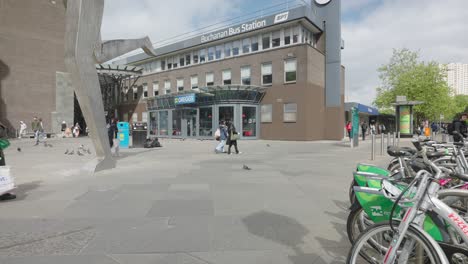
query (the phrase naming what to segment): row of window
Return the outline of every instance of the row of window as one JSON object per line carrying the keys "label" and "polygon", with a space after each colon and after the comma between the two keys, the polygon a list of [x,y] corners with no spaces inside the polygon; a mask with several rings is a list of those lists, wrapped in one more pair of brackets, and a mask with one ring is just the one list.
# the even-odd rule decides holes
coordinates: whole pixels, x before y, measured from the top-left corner
{"label": "row of window", "polygon": [[[297,61],[295,57],[284,61],[284,83],[294,83],[297,79]],[[272,85],[273,75],[272,62],[261,63],[261,85],[267,86],[268,85]],[[240,85],[251,85],[251,66],[244,66],[240,68]],[[220,85],[229,85],[233,84],[232,77],[232,69],[226,69],[221,72],[222,81]],[[205,74],[205,86],[211,86],[215,85],[214,80],[214,72],[209,72]],[[168,94],[172,93],[172,83],[170,79],[164,80],[163,87],[163,94]],[[191,89],[199,89],[199,80],[198,75],[190,76],[190,85]],[[184,90],[184,78],[176,78],[176,90],[179,92]],[[152,96],[158,96],[160,89],[160,82],[155,80],[152,84],[153,92]],[[142,84],[143,92],[142,97],[146,98],[150,97],[148,90],[148,83]],[[138,100],[138,91],[137,87],[133,87],[133,100]],[[128,91],[123,97],[124,102],[128,100]]]}
{"label": "row of window", "polygon": [[[297,103],[284,103],[283,106],[283,122],[287,123],[296,122],[297,120]],[[272,123],[273,104],[265,104],[261,106],[261,116],[260,118],[262,123]],[[123,120],[135,123],[139,122],[138,113],[133,113],[130,121],[128,112],[123,114]],[[142,112],[141,122],[148,122],[148,112]]]}
{"label": "row of window", "polygon": [[155,60],[138,66],[143,67],[145,73],[164,71],[192,65],[231,57],[269,49],[298,43],[308,43],[315,46],[316,42],[316,36],[305,28],[299,25],[292,27],[286,28],[271,32],[256,35],[252,37],[236,40],[210,47],[192,51],[164,58],[159,60]]}
{"label": "row of window", "polygon": [[[297,104],[295,103],[284,103],[283,106],[283,122],[288,123],[292,123],[297,121]],[[273,106],[272,104],[263,104],[265,105],[261,105],[261,122],[264,123],[270,123],[274,120],[272,120]]]}

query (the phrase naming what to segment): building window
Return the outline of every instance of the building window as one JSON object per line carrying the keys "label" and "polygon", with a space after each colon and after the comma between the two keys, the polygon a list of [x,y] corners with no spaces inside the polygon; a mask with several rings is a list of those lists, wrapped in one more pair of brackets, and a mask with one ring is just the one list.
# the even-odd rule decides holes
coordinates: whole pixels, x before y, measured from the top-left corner
{"label": "building window", "polygon": [[225,46],[224,56],[226,57],[230,57],[231,55],[232,43],[230,42],[228,43],[226,43]]}
{"label": "building window", "polygon": [[165,94],[170,94],[171,92],[171,84],[170,80],[166,80],[164,84]]}
{"label": "building window", "polygon": [[156,72],[160,72],[162,70],[161,67],[161,61],[157,60],[159,61],[156,61]]}
{"label": "building window", "polygon": [[186,62],[186,64],[187,66],[191,64],[191,54],[186,54],[185,58]]}
{"label": "building window", "polygon": [[252,36],[251,43],[251,51],[253,52],[258,51],[259,47],[258,38],[258,36],[254,36],[253,38]]}
{"label": "building window", "polygon": [[214,74],[212,73],[206,73],[206,86],[213,86],[214,84]]}
{"label": "building window", "polygon": [[272,64],[270,63],[263,63],[262,66],[261,70],[262,78],[262,85],[271,85],[272,83]]}
{"label": "building window", "polygon": [[199,56],[197,52],[194,52],[193,57],[193,62],[194,64],[198,64],[199,60]]}
{"label": "building window", "polygon": [[286,122],[296,122],[297,118],[297,104],[295,103],[286,103],[284,104],[284,108],[283,121]]}
{"label": "building window", "polygon": [[251,70],[250,66],[243,66],[245,67],[241,67],[241,84],[244,85],[250,85],[251,83]]}
{"label": "building window", "polygon": [[242,40],[242,49],[244,54],[247,53],[251,52],[250,51],[251,39],[249,38],[247,38]]}
{"label": "building window", "polygon": [[280,45],[281,39],[280,35],[280,31],[274,31],[272,34],[272,47],[279,47]]}
{"label": "building window", "polygon": [[148,96],[148,86],[145,82],[145,84],[143,84],[143,98],[147,98]]}
{"label": "building window", "polygon": [[138,121],[138,114],[137,113],[133,113],[132,116],[132,123],[137,123]]}
{"label": "building window", "polygon": [[262,48],[265,49],[269,49],[270,47],[270,34],[268,33],[269,34],[264,34],[262,37]]}
{"label": "building window", "polygon": [[284,31],[284,45],[288,45],[291,44],[291,28],[286,28]]}
{"label": "building window", "polygon": [[298,43],[299,40],[300,28],[301,27],[297,26],[292,29],[293,33],[292,35],[293,43]]}
{"label": "building window", "polygon": [[185,59],[183,55],[182,55],[179,60],[180,66],[181,67],[185,66]]}
{"label": "building window", "polygon": [[272,104],[264,104],[266,105],[261,105],[261,122],[264,123],[271,123],[272,121]]}
{"label": "building window", "polygon": [[158,96],[159,94],[159,82],[153,82],[153,94],[154,96]]}
{"label": "building window", "polygon": [[166,68],[166,62],[167,61],[163,60],[161,62],[161,69],[163,72]]}
{"label": "building window", "polygon": [[285,82],[287,83],[292,82],[296,82],[297,76],[297,60],[294,58],[295,59],[291,59],[285,60],[284,68],[285,70]]}
{"label": "building window", "polygon": [[235,56],[239,55],[240,43],[240,41],[234,41],[233,44],[232,52],[233,56]]}
{"label": "building window", "polygon": [[229,69],[225,70],[222,71],[222,76],[223,84],[226,85],[230,85],[231,83],[231,70]]}
{"label": "building window", "polygon": [[214,47],[210,47],[209,49],[208,47],[208,61],[212,61],[214,58],[215,49]]}
{"label": "building window", "polygon": [[184,79],[177,79],[177,89],[179,92],[184,90]]}
{"label": "building window", "polygon": [[198,76],[196,75],[192,76],[191,77],[191,88],[193,89],[197,89],[198,87]]}
{"label": "building window", "polygon": [[170,58],[167,59],[167,68],[168,70],[172,69],[173,64],[172,63],[173,60],[171,56]]}
{"label": "building window", "polygon": [[178,66],[179,56],[174,56],[173,59],[173,68],[177,68]]}
{"label": "building window", "polygon": [[148,121],[148,112],[142,112],[142,121],[143,123],[147,123]]}
{"label": "building window", "polygon": [[123,116],[123,120],[121,121],[128,122],[129,121],[129,117],[128,119],[129,115],[128,113],[124,113]]}
{"label": "building window", "polygon": [[221,59],[222,54],[222,50],[223,46],[219,45],[220,46],[216,46],[215,57],[217,59]]}
{"label": "building window", "polygon": [[198,59],[200,59],[200,63],[204,63],[206,60],[206,49],[201,49],[203,50],[200,50],[199,54],[200,58]]}
{"label": "building window", "polygon": [[138,89],[135,85],[133,88],[133,100],[138,100]]}

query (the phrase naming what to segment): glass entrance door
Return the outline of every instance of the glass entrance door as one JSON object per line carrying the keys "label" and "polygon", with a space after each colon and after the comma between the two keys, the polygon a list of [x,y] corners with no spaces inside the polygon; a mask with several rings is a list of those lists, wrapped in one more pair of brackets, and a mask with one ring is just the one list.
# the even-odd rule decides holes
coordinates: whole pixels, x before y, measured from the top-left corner
{"label": "glass entrance door", "polygon": [[235,123],[234,116],[234,106],[219,106],[219,109],[218,114],[219,112],[218,118],[219,122],[224,121],[230,121],[234,123]]}
{"label": "glass entrance door", "polygon": [[180,121],[181,127],[180,132],[182,137],[195,137],[197,136],[196,131],[197,133],[197,109],[182,109],[184,110],[180,110],[180,114],[181,122]]}

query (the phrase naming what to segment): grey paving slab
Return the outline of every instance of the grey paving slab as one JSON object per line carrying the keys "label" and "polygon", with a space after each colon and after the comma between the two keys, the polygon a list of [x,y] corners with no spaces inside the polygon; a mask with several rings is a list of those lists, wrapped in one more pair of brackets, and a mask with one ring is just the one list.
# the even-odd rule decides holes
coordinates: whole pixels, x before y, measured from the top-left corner
{"label": "grey paving slab", "polygon": [[[6,154],[21,187],[20,199],[0,204],[0,259],[7,263],[155,263],[274,263],[342,263],[349,247],[345,229],[348,204],[347,193],[353,170],[357,162],[369,162],[370,150],[367,141],[357,149],[346,148],[332,142],[241,141],[240,146],[243,155],[216,155],[212,153],[215,141],[183,141],[162,139],[163,148],[155,150],[134,149],[122,150],[123,156],[119,158],[117,168],[92,175],[80,174],[80,166],[93,156],[74,157],[62,154],[66,148],[76,148],[81,144],[90,145],[89,138],[78,139],[53,141],[54,148],[43,149],[33,148],[30,141],[13,141]],[[14,152],[15,146],[24,147],[23,153]],[[375,162],[384,164],[388,158],[380,158]],[[248,171],[241,168],[245,164],[253,169]]]}
{"label": "grey paving slab", "polygon": [[213,202],[212,200],[159,200],[154,202],[150,210],[147,215],[149,217],[163,217],[186,216],[210,216],[214,215]]}
{"label": "grey paving slab", "polygon": [[81,264],[85,263],[90,264],[119,264],[119,263],[106,256],[101,255],[99,256],[84,256],[68,255],[66,256],[44,256],[24,257],[4,258],[0,258],[0,263],[11,264],[28,264],[32,263],[37,264]]}

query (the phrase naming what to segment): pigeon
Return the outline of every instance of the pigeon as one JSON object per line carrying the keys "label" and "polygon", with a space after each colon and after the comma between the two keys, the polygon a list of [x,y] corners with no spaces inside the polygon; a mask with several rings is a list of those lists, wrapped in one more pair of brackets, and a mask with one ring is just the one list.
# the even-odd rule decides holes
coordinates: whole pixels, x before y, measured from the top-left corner
{"label": "pigeon", "polygon": [[21,148],[19,146],[17,149],[18,152],[21,152]]}
{"label": "pigeon", "polygon": [[243,165],[243,169],[246,170],[251,170],[251,168],[245,165]]}
{"label": "pigeon", "polygon": [[74,155],[74,150],[73,150],[67,155]]}
{"label": "pigeon", "polygon": [[44,143],[44,147],[48,147],[48,145],[45,141]]}
{"label": "pigeon", "polygon": [[270,144],[266,144],[267,147],[271,147]]}
{"label": "pigeon", "polygon": [[53,147],[53,145],[52,144],[48,144],[48,147]]}
{"label": "pigeon", "polygon": [[64,154],[68,154],[69,152],[69,150],[67,148]]}
{"label": "pigeon", "polygon": [[91,153],[90,149],[87,149],[87,153],[90,154],[91,154]]}
{"label": "pigeon", "polygon": [[81,153],[78,149],[77,153],[79,156],[83,156],[85,154]]}

